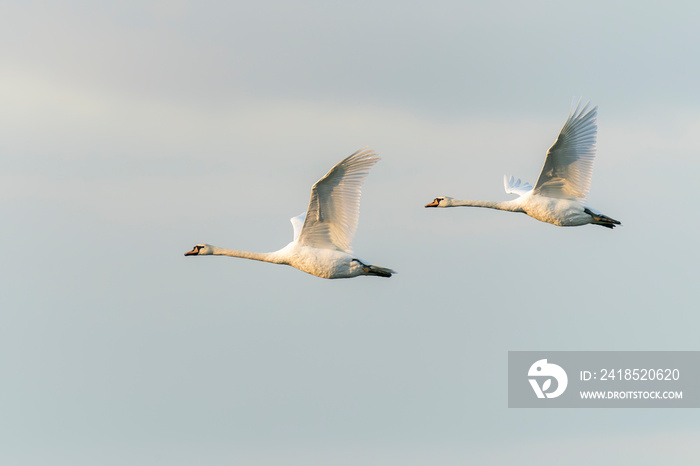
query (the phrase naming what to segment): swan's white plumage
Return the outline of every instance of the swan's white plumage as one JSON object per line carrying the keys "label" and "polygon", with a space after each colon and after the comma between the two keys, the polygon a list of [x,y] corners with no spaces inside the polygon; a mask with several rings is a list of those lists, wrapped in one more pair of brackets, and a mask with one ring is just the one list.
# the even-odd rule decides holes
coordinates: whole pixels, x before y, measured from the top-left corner
{"label": "swan's white plumage", "polygon": [[299,215],[290,219],[293,227],[293,242],[297,242],[299,236],[303,228],[304,222],[306,216],[306,212],[304,212]]}
{"label": "swan's white plumage", "polygon": [[534,194],[561,199],[584,199],[589,192],[596,149],[596,140],[597,126],[596,122],[597,106],[589,110],[589,104],[581,106],[580,100],[576,107],[572,106],[572,110],[557,139],[548,152],[540,175],[534,188]]}
{"label": "swan's white plumage", "polygon": [[357,228],[362,184],[369,173],[370,168],[380,159],[372,150],[365,149],[354,153],[331,168],[327,174],[314,184],[312,188],[310,201],[303,227],[299,236],[298,243],[317,248],[335,249],[351,253],[351,242]]}
{"label": "swan's white plumage", "polygon": [[515,180],[512,175],[509,179],[507,175],[504,175],[504,180],[505,192],[509,194],[516,194],[520,196],[524,195],[532,190],[533,188],[529,183],[523,182],[519,179]]}

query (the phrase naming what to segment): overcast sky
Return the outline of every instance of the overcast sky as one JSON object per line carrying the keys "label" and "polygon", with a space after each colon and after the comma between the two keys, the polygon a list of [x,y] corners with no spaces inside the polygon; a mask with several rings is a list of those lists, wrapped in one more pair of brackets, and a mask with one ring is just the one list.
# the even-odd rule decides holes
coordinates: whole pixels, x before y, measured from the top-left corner
{"label": "overcast sky", "polygon": [[[688,409],[507,409],[507,351],[512,350],[698,350],[698,237],[700,218],[692,202],[700,166],[699,7],[697,2],[442,1],[419,4],[374,0],[339,3],[306,1],[212,2],[1,2],[0,7],[0,211],[4,249],[0,269],[0,463],[11,465],[301,465],[540,464],[556,457],[563,464],[698,464],[698,413]],[[293,239],[290,218],[306,210],[311,185],[339,160],[367,145],[382,157],[365,182],[354,252],[368,262],[399,271],[392,279],[323,280],[288,267],[222,257],[183,257],[196,242],[255,251],[276,251]],[[599,106],[598,152],[588,202],[624,225],[612,231],[592,225],[562,229],[525,216],[483,209],[424,209],[436,195],[504,201],[503,174],[535,183],[545,157],[578,95]]]}

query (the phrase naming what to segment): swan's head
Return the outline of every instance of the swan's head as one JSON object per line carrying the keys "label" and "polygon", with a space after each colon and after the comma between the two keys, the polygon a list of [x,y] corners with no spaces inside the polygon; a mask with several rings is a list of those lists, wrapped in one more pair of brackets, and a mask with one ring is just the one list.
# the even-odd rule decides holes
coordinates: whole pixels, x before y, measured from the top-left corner
{"label": "swan's head", "polygon": [[185,253],[185,256],[198,255],[211,255],[213,254],[213,250],[211,246],[207,244],[198,244],[190,251]]}
{"label": "swan's head", "polygon": [[426,209],[428,207],[450,207],[452,204],[453,198],[445,196],[435,198],[431,203],[425,205]]}

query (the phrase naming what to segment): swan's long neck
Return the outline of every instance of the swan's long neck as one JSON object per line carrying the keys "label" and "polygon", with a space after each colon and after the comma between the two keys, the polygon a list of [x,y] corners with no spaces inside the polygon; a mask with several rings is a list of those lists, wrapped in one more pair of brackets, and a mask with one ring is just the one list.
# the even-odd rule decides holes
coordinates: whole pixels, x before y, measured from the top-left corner
{"label": "swan's long neck", "polygon": [[461,200],[453,199],[448,207],[463,206],[489,208],[507,211],[518,212],[524,212],[517,199],[508,201],[499,202],[474,200]]}
{"label": "swan's long neck", "polygon": [[276,252],[260,253],[245,251],[227,249],[211,246],[212,254],[215,255],[223,255],[233,257],[255,260],[273,263],[282,264],[287,263]]}

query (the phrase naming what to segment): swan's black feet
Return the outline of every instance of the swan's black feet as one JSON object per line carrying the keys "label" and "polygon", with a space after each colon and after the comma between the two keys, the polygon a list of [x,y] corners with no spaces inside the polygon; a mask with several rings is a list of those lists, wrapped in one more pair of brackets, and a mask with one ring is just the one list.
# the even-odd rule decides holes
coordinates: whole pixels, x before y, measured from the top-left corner
{"label": "swan's black feet", "polygon": [[594,221],[592,223],[606,227],[612,229],[617,225],[621,225],[621,222],[606,216],[602,214],[598,214],[593,212],[588,208],[584,208],[584,213],[590,215]]}
{"label": "swan's black feet", "polygon": [[392,276],[392,274],[396,272],[391,269],[386,268],[382,267],[364,264],[364,263],[357,259],[352,259],[362,266],[363,272],[368,275],[372,275],[377,276],[388,278]]}
{"label": "swan's black feet", "polygon": [[374,275],[387,278],[391,277],[394,272],[393,270],[387,268],[376,266],[370,265],[363,268],[364,271],[369,275]]}

